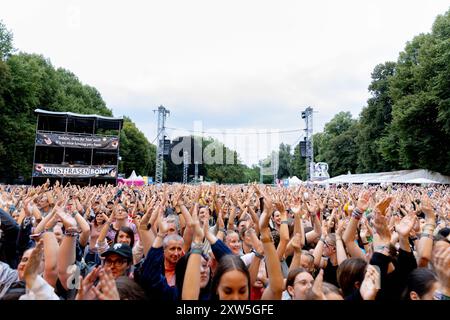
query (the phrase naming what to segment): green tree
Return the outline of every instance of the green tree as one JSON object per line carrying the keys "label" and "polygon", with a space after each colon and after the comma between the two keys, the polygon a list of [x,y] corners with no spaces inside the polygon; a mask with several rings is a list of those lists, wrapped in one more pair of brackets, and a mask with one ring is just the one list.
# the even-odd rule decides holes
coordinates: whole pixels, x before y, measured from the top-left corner
{"label": "green tree", "polygon": [[144,135],[128,117],[124,117],[124,123],[120,138],[121,143],[120,146],[120,156],[123,158],[119,165],[119,171],[127,176],[131,174],[134,169],[138,175],[147,176],[153,176],[155,171],[156,155],[156,147],[148,142],[148,141]]}
{"label": "green tree", "polygon": [[302,157],[300,151],[300,146],[299,144],[294,148],[294,152],[292,156],[291,166],[292,168],[292,176],[296,176],[303,181],[306,180],[306,162],[305,158]]}
{"label": "green tree", "polygon": [[0,19],[0,60],[5,61],[10,55],[14,53],[15,50],[13,46],[13,35],[11,31],[6,28],[6,27]]}
{"label": "green tree", "polygon": [[281,179],[287,178],[292,176],[293,169],[292,168],[292,163],[291,146],[287,144],[281,143],[279,147],[278,155],[279,161],[278,178]]}
{"label": "green tree", "polygon": [[389,81],[392,77],[395,71],[395,62],[385,62],[387,63],[377,65],[372,73],[372,81],[369,87],[369,91],[373,96],[368,100],[368,104],[362,111],[360,115],[359,123],[356,140],[359,149],[358,156],[358,172],[373,172],[388,171],[395,167],[395,163],[387,162],[382,156],[379,146],[381,137],[386,134],[386,129],[391,122],[392,118],[392,100],[389,93]]}
{"label": "green tree", "polygon": [[349,171],[355,172],[357,165],[357,157],[358,149],[355,140],[355,134],[357,131],[357,120],[353,119],[350,112],[340,112],[333,117],[325,126],[323,138],[319,146],[323,153],[319,154],[317,161],[324,161],[328,163],[330,176],[335,176],[346,173]]}
{"label": "green tree", "polygon": [[438,17],[435,22],[431,33],[417,36],[407,44],[404,51],[400,53],[395,74],[390,81],[390,91],[393,102],[392,111],[392,121],[387,134],[380,140],[380,146],[384,159],[397,163],[398,167],[408,169],[425,168],[446,174],[450,174],[450,116],[450,37],[450,9],[446,14]]}

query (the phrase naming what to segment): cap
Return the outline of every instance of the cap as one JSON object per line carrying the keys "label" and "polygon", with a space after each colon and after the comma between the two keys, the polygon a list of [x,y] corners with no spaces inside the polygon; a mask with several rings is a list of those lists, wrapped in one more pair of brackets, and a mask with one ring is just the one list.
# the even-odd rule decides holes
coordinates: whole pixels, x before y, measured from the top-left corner
{"label": "cap", "polygon": [[133,259],[132,249],[131,248],[128,244],[117,243],[112,246],[105,252],[100,256],[105,257],[106,257],[112,254],[116,254],[121,256],[125,258],[130,261]]}

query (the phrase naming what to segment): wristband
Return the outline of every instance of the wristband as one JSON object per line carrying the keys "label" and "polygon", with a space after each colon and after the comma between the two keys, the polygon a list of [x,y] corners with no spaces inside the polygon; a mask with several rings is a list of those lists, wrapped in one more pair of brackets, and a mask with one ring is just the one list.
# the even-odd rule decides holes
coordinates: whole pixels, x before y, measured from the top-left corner
{"label": "wristband", "polygon": [[67,236],[72,237],[76,237],[80,232],[75,228],[69,228],[65,230],[64,235]]}
{"label": "wristband", "polygon": [[202,243],[197,243],[193,242],[191,246],[191,250],[198,250],[203,251],[204,244]]}
{"label": "wristband", "polygon": [[450,300],[450,296],[448,296],[439,291],[435,291],[434,296],[434,300]]}
{"label": "wristband", "polygon": [[226,232],[225,228],[219,228],[218,231],[222,231],[223,233],[227,233]]}
{"label": "wristband", "polygon": [[163,238],[164,239],[166,237],[167,233],[157,233],[157,237]]}
{"label": "wristband", "polygon": [[282,223],[280,224],[284,224],[288,225],[290,223],[286,220],[284,220],[280,222]]}
{"label": "wristband", "polygon": [[421,238],[426,237],[432,239],[433,239],[433,235],[429,233],[425,233],[425,232],[421,234]]}
{"label": "wristband", "polygon": [[78,211],[73,211],[71,214],[71,215],[74,219],[75,217],[78,213]]}
{"label": "wristband", "polygon": [[352,217],[356,219],[356,220],[360,220],[362,216],[362,212],[357,208],[355,208],[352,212]]}
{"label": "wristband", "polygon": [[379,245],[381,246],[376,246],[374,247],[374,251],[381,251],[389,248],[389,245]]}
{"label": "wristband", "polygon": [[192,254],[198,254],[202,255],[203,254],[203,250],[201,249],[196,248],[192,248],[190,252]]}
{"label": "wristband", "polygon": [[252,249],[251,252],[253,252],[257,258],[262,259],[264,259],[264,255],[262,254],[261,254],[254,249]]}

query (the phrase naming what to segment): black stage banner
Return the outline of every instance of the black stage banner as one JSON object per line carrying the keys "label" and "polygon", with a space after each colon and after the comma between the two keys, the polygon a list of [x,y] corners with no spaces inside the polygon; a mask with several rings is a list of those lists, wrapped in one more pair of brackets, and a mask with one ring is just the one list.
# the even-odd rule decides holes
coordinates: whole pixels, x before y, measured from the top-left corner
{"label": "black stage banner", "polygon": [[78,148],[89,148],[102,149],[117,150],[119,142],[118,137],[110,137],[88,136],[52,133],[40,133],[38,132],[36,136],[36,145],[43,146],[56,146]]}
{"label": "black stage banner", "polygon": [[44,164],[34,164],[33,176],[36,177],[42,176],[49,177],[75,177],[86,178],[95,177],[116,178],[117,174],[117,170],[116,166],[74,166],[66,165]]}

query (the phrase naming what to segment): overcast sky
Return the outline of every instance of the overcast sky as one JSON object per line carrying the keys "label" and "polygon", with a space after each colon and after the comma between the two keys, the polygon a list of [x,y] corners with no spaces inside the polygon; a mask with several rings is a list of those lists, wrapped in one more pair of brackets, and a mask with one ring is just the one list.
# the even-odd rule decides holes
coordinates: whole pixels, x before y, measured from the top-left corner
{"label": "overcast sky", "polygon": [[[325,0],[308,1],[224,0],[80,1],[42,0],[36,1],[0,0],[0,18],[14,34],[14,46],[22,51],[41,54],[50,59],[55,67],[63,67],[75,73],[83,83],[96,87],[115,115],[128,115],[152,142],[156,135],[156,116],[152,110],[163,104],[172,112],[167,122],[168,127],[194,130],[194,121],[201,121],[204,132],[223,130],[242,133],[218,137],[240,153],[242,160],[248,164],[255,163],[280,142],[292,144],[299,140],[301,132],[266,135],[253,133],[259,130],[289,130],[306,128],[300,114],[306,106],[314,107],[314,132],[322,131],[325,123],[340,111],[350,111],[356,119],[367,100],[371,73],[376,64],[396,60],[406,43],[418,34],[430,32],[434,19],[449,9],[449,2],[445,0],[382,0],[372,1],[350,0],[329,1]],[[173,138],[185,132],[170,129],[166,132]]]}

